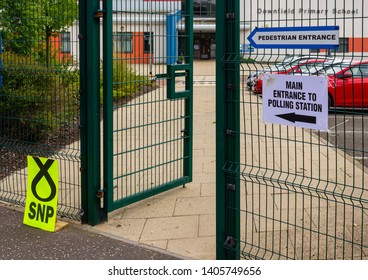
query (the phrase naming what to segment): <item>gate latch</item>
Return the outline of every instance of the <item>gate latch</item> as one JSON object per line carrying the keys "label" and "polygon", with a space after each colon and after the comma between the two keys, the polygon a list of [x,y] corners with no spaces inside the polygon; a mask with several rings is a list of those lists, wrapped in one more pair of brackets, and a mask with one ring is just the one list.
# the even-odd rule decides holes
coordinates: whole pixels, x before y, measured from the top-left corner
{"label": "gate latch", "polygon": [[99,189],[96,193],[96,197],[101,199],[102,198],[104,197],[104,191],[105,193],[104,189]]}
{"label": "gate latch", "polygon": [[180,91],[176,91],[175,84],[176,83],[175,78],[178,77],[185,77],[185,85],[183,86],[187,87],[187,79],[189,79],[190,75],[191,69],[189,64],[174,64],[170,65],[167,65],[167,98],[170,99],[174,99],[185,98],[190,97],[191,93],[190,89],[185,88],[185,89]]}
{"label": "gate latch", "polygon": [[95,12],[94,17],[95,19],[99,19],[103,18],[104,14],[104,11],[103,10],[99,10]]}

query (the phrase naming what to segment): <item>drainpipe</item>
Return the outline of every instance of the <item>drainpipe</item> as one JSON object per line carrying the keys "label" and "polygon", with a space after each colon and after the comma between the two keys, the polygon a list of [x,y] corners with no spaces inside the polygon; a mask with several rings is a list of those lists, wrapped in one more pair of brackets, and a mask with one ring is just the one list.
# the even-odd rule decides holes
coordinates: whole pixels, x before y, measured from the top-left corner
{"label": "drainpipe", "polygon": [[150,65],[150,76],[152,76],[152,7],[153,9],[152,2],[154,1],[150,1],[150,23],[149,36],[150,52],[150,59],[149,57]]}
{"label": "drainpipe", "polygon": [[167,44],[167,64],[169,65],[171,64],[175,64],[178,58],[179,53],[178,52],[178,42],[177,23],[182,19],[182,15],[180,9],[177,13],[173,14],[167,15]]}

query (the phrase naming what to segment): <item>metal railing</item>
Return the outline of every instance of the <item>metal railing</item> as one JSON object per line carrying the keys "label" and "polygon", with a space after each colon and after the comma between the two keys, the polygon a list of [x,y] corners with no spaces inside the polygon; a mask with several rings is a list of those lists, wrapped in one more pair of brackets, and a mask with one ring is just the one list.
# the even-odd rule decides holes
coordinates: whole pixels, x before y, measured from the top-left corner
{"label": "metal railing", "polygon": [[[58,5],[50,3],[47,7],[48,13],[40,7],[41,1],[34,0],[18,2],[2,1],[0,8],[0,24],[2,31],[2,52],[1,57],[3,66],[0,73],[3,78],[3,84],[0,90],[0,200],[24,206],[27,180],[26,155],[48,157],[58,160],[60,165],[59,196],[58,215],[80,220],[83,213],[81,209],[80,162],[79,127],[80,123],[79,92],[79,66],[78,59],[75,54],[78,49],[77,35],[78,11],[78,2],[69,0],[61,1]],[[14,24],[19,20],[23,24]]]}
{"label": "metal railing", "polygon": [[[368,100],[363,98],[368,90],[365,80],[364,61],[367,57],[367,52],[365,23],[368,19],[368,10],[364,1],[352,1],[348,4],[343,1],[260,1],[234,0],[220,8],[217,15],[217,26],[225,27],[226,32],[218,31],[217,43],[225,46],[216,49],[220,51],[217,64],[223,74],[217,76],[218,100],[222,101],[217,109],[217,122],[220,145],[226,149],[223,153],[218,146],[217,165],[217,188],[224,198],[217,198],[218,224],[217,246],[218,258],[271,259],[366,259],[368,251],[367,234],[368,230],[367,149],[367,112]],[[279,66],[287,58],[301,56],[308,59],[331,59],[335,62],[345,61],[348,65],[340,66],[339,70],[356,65],[359,70],[351,69],[353,75],[337,76],[338,70],[325,68],[319,75],[328,75],[329,107],[327,116],[328,132],[304,128],[299,124],[282,125],[264,122],[264,96],[256,88],[262,81],[262,72],[269,74],[289,74],[283,71],[290,65]],[[339,26],[339,48],[335,50],[276,47],[256,48],[250,45],[247,39],[250,33],[257,28],[263,27],[270,31],[274,28],[310,27]],[[240,81],[231,81],[231,74],[239,70]],[[249,29],[242,33],[237,27],[249,23]],[[246,52],[239,52],[239,45],[247,45]],[[317,71],[315,67],[308,70],[307,77]],[[352,103],[348,101],[349,93],[353,99]],[[248,84],[252,74],[255,80]]]}

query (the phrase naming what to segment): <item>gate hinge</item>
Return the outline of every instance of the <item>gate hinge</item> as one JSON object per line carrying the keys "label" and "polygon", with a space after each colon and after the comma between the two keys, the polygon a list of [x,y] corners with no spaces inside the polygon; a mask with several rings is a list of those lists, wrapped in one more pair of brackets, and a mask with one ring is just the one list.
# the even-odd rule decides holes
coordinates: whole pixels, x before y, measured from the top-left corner
{"label": "gate hinge", "polygon": [[236,185],[234,184],[227,183],[226,185],[226,189],[230,190],[235,191],[236,187]]}
{"label": "gate hinge", "polygon": [[227,13],[226,16],[227,21],[228,20],[235,19],[235,13]]}
{"label": "gate hinge", "polygon": [[226,135],[231,136],[235,136],[235,132],[234,131],[230,129],[226,129]]}
{"label": "gate hinge", "polygon": [[236,88],[234,84],[227,84],[226,87],[227,90],[235,90]]}
{"label": "gate hinge", "polygon": [[232,236],[227,236],[224,243],[224,246],[228,247],[233,248],[237,245],[236,244],[235,238],[231,237]]}

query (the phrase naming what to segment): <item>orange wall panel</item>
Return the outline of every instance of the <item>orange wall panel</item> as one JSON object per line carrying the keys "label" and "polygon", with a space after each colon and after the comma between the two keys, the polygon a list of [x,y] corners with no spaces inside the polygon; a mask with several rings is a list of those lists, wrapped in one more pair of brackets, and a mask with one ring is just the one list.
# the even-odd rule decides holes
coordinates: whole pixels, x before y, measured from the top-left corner
{"label": "orange wall panel", "polygon": [[349,52],[368,52],[368,38],[349,38]]}

